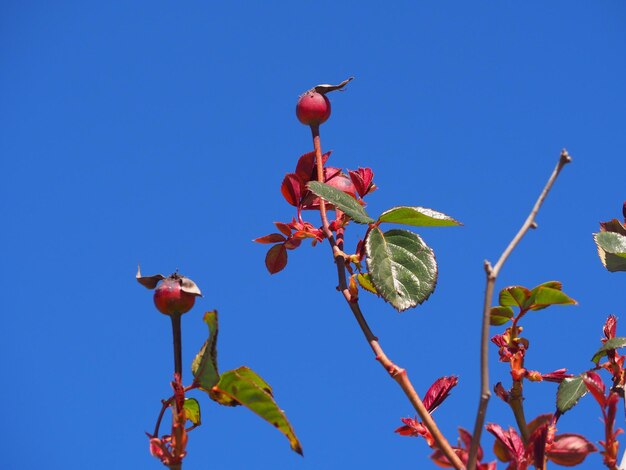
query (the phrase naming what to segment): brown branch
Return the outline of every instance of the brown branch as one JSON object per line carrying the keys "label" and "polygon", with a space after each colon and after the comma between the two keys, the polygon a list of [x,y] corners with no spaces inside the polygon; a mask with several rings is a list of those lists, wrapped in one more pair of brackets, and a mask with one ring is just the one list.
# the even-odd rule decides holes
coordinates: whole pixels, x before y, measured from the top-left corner
{"label": "brown branch", "polygon": [[174,356],[175,370],[175,375],[177,373],[182,383],[182,344],[181,321],[181,314],[173,314],[170,315],[172,327],[173,339]]}
{"label": "brown branch", "polygon": [[[320,211],[324,233],[328,239],[332,249],[338,276],[338,289],[342,293],[374,354],[376,359],[399,385],[411,403],[424,424],[433,437],[438,447],[452,464],[454,468],[460,470],[464,468],[463,464],[439,429],[414,388],[405,369],[394,364],[386,355],[377,338],[371,330],[361,310],[357,299],[353,299],[348,287],[345,259],[341,250],[329,226],[324,199],[320,198]],[[324,182],[322,155],[319,131],[319,126],[311,126],[317,166],[318,181]]]}
{"label": "brown branch", "polygon": [[495,283],[503,264],[530,228],[536,228],[535,218],[539,210],[561,170],[566,164],[571,162],[571,158],[564,148],[557,164],[524,224],[503,252],[493,268],[489,262],[485,260],[486,285],[483,309],[480,352],[481,382],[480,399],[473,432],[473,436],[468,459],[468,470],[474,470],[476,466],[476,459],[482,431],[484,424],[487,407],[491,394],[489,383],[488,350],[489,342],[490,313]]}

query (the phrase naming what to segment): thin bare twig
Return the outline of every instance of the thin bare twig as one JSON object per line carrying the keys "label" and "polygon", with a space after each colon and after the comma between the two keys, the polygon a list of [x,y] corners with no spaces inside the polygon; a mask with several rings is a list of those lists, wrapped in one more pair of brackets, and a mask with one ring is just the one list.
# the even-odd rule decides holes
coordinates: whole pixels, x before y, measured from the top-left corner
{"label": "thin bare twig", "polygon": [[[438,447],[456,469],[460,470],[464,468],[463,464],[439,429],[414,388],[407,374],[406,370],[398,366],[387,357],[377,338],[371,330],[361,310],[357,299],[353,298],[349,290],[347,281],[345,259],[341,249],[330,228],[326,212],[325,201],[320,197],[320,211],[324,233],[328,239],[332,249],[338,275],[338,289],[342,293],[361,329],[377,360],[389,374],[399,385],[411,403],[424,424],[433,437]],[[319,131],[319,126],[311,126],[317,166],[318,181],[324,182],[322,155]],[[339,237],[340,244],[343,237]]]}
{"label": "thin bare twig", "polygon": [[488,350],[489,342],[490,313],[495,283],[501,269],[506,260],[530,228],[536,228],[535,217],[559,174],[564,166],[571,162],[571,158],[564,148],[557,164],[529,215],[518,232],[503,252],[494,267],[486,260],[484,265],[486,273],[486,286],[483,307],[480,353],[481,377],[481,387],[479,403],[468,460],[468,470],[474,470],[476,466],[477,453],[484,424],[487,407],[491,394],[489,380]]}

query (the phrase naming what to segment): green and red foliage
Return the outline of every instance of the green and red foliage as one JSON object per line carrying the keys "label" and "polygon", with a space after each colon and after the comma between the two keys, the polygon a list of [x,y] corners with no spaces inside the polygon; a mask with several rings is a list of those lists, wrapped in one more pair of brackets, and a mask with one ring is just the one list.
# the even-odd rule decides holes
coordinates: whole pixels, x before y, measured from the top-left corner
{"label": "green and red foliage", "polygon": [[[288,263],[288,252],[299,248],[305,239],[310,239],[312,247],[328,241],[337,270],[338,286],[376,358],[393,380],[397,382],[417,413],[416,418],[401,418],[402,425],[394,431],[401,436],[422,438],[433,451],[429,458],[441,468],[495,470],[497,462],[484,462],[481,434],[484,428],[494,437],[493,452],[508,470],[545,469],[549,462],[564,466],[577,466],[598,448],[583,435],[572,433],[557,433],[557,425],[562,415],[574,407],[584,395],[591,394],[600,407],[604,429],[604,439],[599,442],[604,465],[613,470],[618,468],[618,435],[623,432],[616,424],[618,405],[623,400],[626,375],[623,356],[617,350],[626,346],[626,337],[616,337],[617,318],[611,314],[605,322],[601,347],[591,357],[592,367],[576,376],[563,368],[544,373],[526,366],[531,340],[523,336],[522,319],[555,305],[576,305],[576,301],[563,292],[560,281],[545,282],[531,289],[518,285],[500,289],[497,305],[491,306],[496,278],[505,260],[529,228],[534,227],[534,217],[563,166],[572,160],[565,150],[529,217],[494,267],[485,262],[487,278],[481,344],[481,397],[473,434],[460,426],[457,445],[451,445],[438,429],[432,414],[449,396],[459,379],[455,376],[440,377],[420,400],[406,371],[388,358],[366,321],[359,303],[360,292],[365,291],[380,297],[400,312],[417,306],[429,298],[437,284],[438,266],[432,249],[412,230],[394,228],[383,230],[384,223],[416,227],[448,227],[462,224],[446,214],[416,205],[395,206],[373,217],[367,211],[366,197],[376,190],[373,169],[366,167],[346,171],[327,165],[332,152],[322,153],[320,126],[330,118],[331,108],[327,93],[344,90],[351,78],[336,85],[318,85],[301,95],[296,106],[297,119],[311,129],[313,149],[295,160],[295,170],[284,176],[280,190],[286,202],[296,209],[289,222],[274,222],[277,231],[253,240],[270,246],[264,259],[270,275],[282,271]],[[222,373],[218,372],[217,355],[218,316],[216,311],[206,313],[203,319],[209,330],[208,338],[192,363],[193,381],[185,387],[182,380],[180,316],[191,310],[201,291],[194,282],[180,274],[144,276],[138,271],[136,280],[146,287],[155,290],[154,302],[157,309],[172,319],[175,364],[172,396],[163,401],[154,432],[148,434],[151,453],[168,467],[179,469],[185,456],[189,432],[201,425],[199,401],[186,395],[195,389],[204,392],[210,399],[224,406],[245,406],[270,423],[286,436],[293,450],[302,455],[302,448],[286,416],[275,402],[272,389],[258,374],[244,366]],[[500,362],[508,364],[511,382],[508,387],[499,381],[493,387],[494,394],[511,409],[517,428],[484,421],[490,386],[485,367],[489,340],[497,348]],[[602,223],[594,238],[601,261],[609,271],[626,271],[626,201],[622,208],[624,223],[615,219]],[[558,382],[555,407],[527,422],[524,407],[524,385],[541,382]],[[344,245],[346,231],[359,226],[363,229],[354,248],[348,251]],[[159,434],[161,419],[168,408],[172,414],[171,434]],[[313,210],[318,213],[321,221],[316,223],[307,218]],[[491,335],[489,328],[504,327],[504,331]],[[603,371],[611,378],[606,383],[602,378]]]}

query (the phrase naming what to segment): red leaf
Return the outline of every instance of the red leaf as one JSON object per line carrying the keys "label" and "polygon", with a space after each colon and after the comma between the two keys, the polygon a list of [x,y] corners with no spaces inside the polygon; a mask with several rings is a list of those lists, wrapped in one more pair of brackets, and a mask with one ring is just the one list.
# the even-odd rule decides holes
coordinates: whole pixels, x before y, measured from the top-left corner
{"label": "red leaf", "polygon": [[266,266],[271,275],[281,271],[286,266],[287,262],[287,251],[284,244],[278,244],[269,249],[266,256],[265,260]]}
{"label": "red leaf", "polygon": [[559,465],[566,466],[576,466],[583,462],[589,453],[598,451],[592,443],[582,436],[577,434],[562,434],[555,437],[553,444],[549,448],[546,453],[549,460]]}
{"label": "red leaf", "polygon": [[[615,392],[611,392],[606,400],[607,414],[605,423],[605,427],[613,428],[615,423],[615,418],[617,410],[617,405],[620,399],[619,395]],[[618,430],[615,434],[616,435],[622,431]]]}
{"label": "red leaf", "polygon": [[[298,161],[296,168],[296,174],[305,185],[310,180],[316,179],[316,169],[315,152],[310,152],[301,156]],[[322,155],[322,163],[325,164],[329,157],[331,153],[330,151]]]}
{"label": "red leaf", "polygon": [[282,183],[281,188],[281,192],[284,197],[289,204],[298,207],[301,197],[301,183],[296,174],[291,173],[286,175]]}
{"label": "red leaf", "polygon": [[506,403],[508,403],[510,393],[506,390],[505,390],[501,382],[498,382],[494,387],[494,391],[496,395]]}
{"label": "red leaf", "polygon": [[296,238],[292,238],[288,240],[284,244],[286,249],[291,250],[298,248],[300,246],[302,239]]}
{"label": "red leaf", "polygon": [[[472,435],[468,431],[463,428],[459,427],[460,443],[461,441],[465,450],[469,451],[471,444],[472,439]],[[483,456],[483,451],[480,445],[477,452],[477,459],[478,461],[482,460]]]}
{"label": "red leaf", "polygon": [[262,237],[257,238],[253,240],[255,242],[264,244],[277,243],[283,242],[287,240],[283,235],[277,233],[273,233]]}
{"label": "red leaf", "polygon": [[[454,468],[454,467],[445,455],[440,449],[436,449],[430,457],[437,466],[444,468]],[[467,453],[457,447],[453,447],[454,452],[464,464],[463,460],[467,460]]]}
{"label": "red leaf", "polygon": [[458,377],[454,376],[442,377],[438,379],[433,383],[424,396],[423,403],[427,410],[431,413],[447,398],[452,388],[458,384]]}
{"label": "red leaf", "polygon": [[300,179],[304,183],[308,182],[311,178],[315,167],[315,152],[308,152],[310,153],[303,154],[298,160],[295,173]]}
{"label": "red leaf", "polygon": [[278,222],[274,222],[274,223],[278,230],[286,236],[289,237],[291,234],[291,229],[289,225],[284,223]]}
{"label": "red leaf", "polygon": [[[539,468],[543,467],[544,459],[545,461],[546,444],[548,436],[548,423],[547,421],[537,427],[531,433],[527,447],[529,453],[535,467]],[[552,415],[543,415],[538,418],[540,419],[544,417],[549,419]]]}
{"label": "red leaf", "polygon": [[606,403],[605,390],[605,386],[603,381],[601,377],[596,373],[592,371],[588,371],[587,373],[583,375],[583,380],[588,390],[589,390],[601,407],[604,407]]}
{"label": "red leaf", "polygon": [[526,468],[526,461],[524,445],[521,439],[515,430],[510,427],[508,431],[504,431],[498,424],[489,423],[486,427],[487,431],[491,433],[496,437],[496,441],[494,444],[494,452],[501,461],[508,462],[512,462],[517,466],[513,468]]}
{"label": "red leaf", "polygon": [[603,328],[603,332],[607,340],[610,339],[614,338],[616,333],[617,319],[614,315],[610,315],[607,319]]}
{"label": "red leaf", "polygon": [[348,194],[355,198],[356,198],[356,191],[355,187],[349,178],[345,174],[339,173],[326,180],[327,184]]}
{"label": "red leaf", "polygon": [[324,170],[324,182],[330,184],[329,181],[342,173],[340,168],[330,167],[325,167]]}
{"label": "red leaf", "polygon": [[546,381],[560,383],[566,378],[570,378],[574,375],[566,373],[567,369],[563,368],[554,371],[550,373],[542,374],[542,378]]}
{"label": "red leaf", "polygon": [[415,419],[411,418],[402,418],[401,421],[405,424],[394,431],[401,435],[411,437],[417,437],[421,436],[425,439],[431,448],[434,444],[435,440],[434,439],[426,427],[422,423]]}
{"label": "red leaf", "polygon": [[349,170],[349,175],[359,195],[363,197],[370,192],[373,187],[372,181],[373,179],[373,171],[369,168],[359,168],[355,171],[353,170]]}

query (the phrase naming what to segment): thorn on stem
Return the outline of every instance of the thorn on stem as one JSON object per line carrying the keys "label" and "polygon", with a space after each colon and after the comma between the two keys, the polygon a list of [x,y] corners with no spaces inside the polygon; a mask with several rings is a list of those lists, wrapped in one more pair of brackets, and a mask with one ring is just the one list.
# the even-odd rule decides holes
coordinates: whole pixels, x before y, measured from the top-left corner
{"label": "thorn on stem", "polygon": [[531,230],[532,229],[534,229],[538,228],[538,223],[537,225],[536,221],[532,221],[530,225]]}

